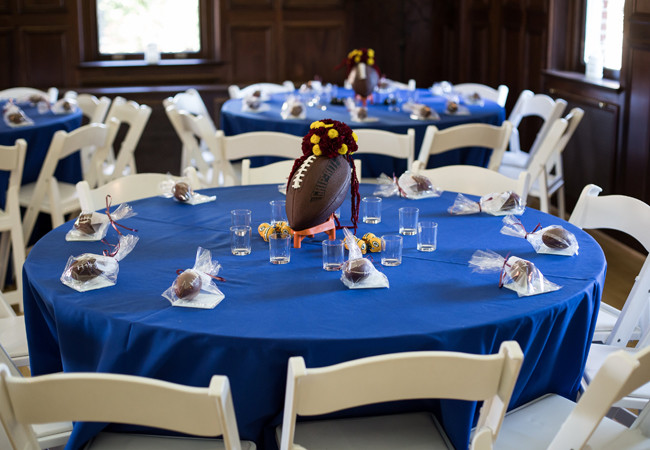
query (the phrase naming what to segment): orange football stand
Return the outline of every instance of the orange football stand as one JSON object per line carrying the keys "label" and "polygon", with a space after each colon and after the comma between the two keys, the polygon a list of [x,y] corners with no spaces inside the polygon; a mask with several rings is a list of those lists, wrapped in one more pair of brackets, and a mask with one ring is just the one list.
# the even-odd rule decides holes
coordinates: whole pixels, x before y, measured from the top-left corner
{"label": "orange football stand", "polygon": [[298,231],[294,231],[294,248],[301,248],[301,244],[302,240],[306,237],[313,237],[315,234],[323,232],[327,233],[329,240],[336,240],[336,225],[334,219],[334,215],[332,214],[329,219],[325,222],[321,224],[304,230]]}

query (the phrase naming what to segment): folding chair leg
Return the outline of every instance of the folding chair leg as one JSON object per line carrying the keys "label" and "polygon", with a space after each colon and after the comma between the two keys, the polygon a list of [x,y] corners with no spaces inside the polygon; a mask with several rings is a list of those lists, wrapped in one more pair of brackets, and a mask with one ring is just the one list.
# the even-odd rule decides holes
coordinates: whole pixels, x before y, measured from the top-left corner
{"label": "folding chair leg", "polygon": [[558,212],[558,216],[564,220],[566,219],[566,208],[565,197],[564,186],[561,186],[557,191]]}

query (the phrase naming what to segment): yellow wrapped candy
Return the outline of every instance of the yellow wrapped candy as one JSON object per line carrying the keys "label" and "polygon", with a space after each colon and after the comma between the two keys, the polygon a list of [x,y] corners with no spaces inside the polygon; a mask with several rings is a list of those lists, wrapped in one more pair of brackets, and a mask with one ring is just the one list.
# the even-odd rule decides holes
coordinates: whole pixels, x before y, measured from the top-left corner
{"label": "yellow wrapped candy", "polygon": [[[365,241],[355,236],[353,236],[356,242],[362,253],[362,254],[366,254],[368,249],[367,245]],[[346,242],[345,244],[345,248],[349,250],[349,249]]]}
{"label": "yellow wrapped candy", "polygon": [[258,233],[259,233],[261,237],[267,229],[271,227],[272,226],[268,223],[261,223],[258,227]]}
{"label": "yellow wrapped candy", "polygon": [[365,233],[362,238],[366,244],[370,252],[380,252],[382,247],[381,239],[372,233]]}

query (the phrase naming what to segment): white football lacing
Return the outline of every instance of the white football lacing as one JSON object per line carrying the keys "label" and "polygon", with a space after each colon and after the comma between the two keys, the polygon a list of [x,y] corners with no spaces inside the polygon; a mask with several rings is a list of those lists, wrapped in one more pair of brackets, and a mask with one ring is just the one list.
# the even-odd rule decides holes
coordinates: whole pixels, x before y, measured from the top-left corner
{"label": "white football lacing", "polygon": [[301,184],[303,178],[306,173],[307,169],[316,158],[316,155],[310,155],[301,165],[298,170],[294,173],[292,188],[296,189],[300,188]]}

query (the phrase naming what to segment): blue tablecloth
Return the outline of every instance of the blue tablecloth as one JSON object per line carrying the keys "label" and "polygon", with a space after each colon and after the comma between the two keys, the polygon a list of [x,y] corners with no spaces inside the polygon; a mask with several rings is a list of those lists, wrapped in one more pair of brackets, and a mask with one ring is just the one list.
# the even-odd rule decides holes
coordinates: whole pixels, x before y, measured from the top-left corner
{"label": "blue tablecloth", "polygon": [[[307,134],[310,125],[313,121],[329,118],[347,123],[352,128],[374,128],[404,134],[410,128],[414,128],[416,136],[415,141],[415,159],[418,155],[427,126],[434,125],[440,129],[467,123],[484,123],[499,126],[505,119],[505,109],[494,102],[485,99],[484,105],[463,105],[469,109],[470,115],[451,115],[446,113],[446,98],[432,95],[428,90],[419,88],[417,101],[430,107],[439,113],[440,120],[414,120],[410,118],[410,113],[405,111],[390,111],[388,106],[383,104],[379,95],[377,103],[368,105],[368,116],[379,120],[368,122],[352,122],[346,107],[338,105],[328,105],[325,111],[309,106],[306,111],[306,119],[293,119],[283,120],[280,114],[284,96],[275,94],[267,103],[269,110],[256,113],[242,111],[242,100],[232,99],[224,103],[221,110],[221,127],[226,135],[234,135],[254,131],[278,131],[300,136]],[[487,166],[491,151],[481,148],[470,148],[451,151],[430,157],[428,168],[457,164]],[[363,177],[378,177],[381,173],[401,175],[406,169],[406,164],[403,160],[395,159],[379,155],[357,155],[362,161]],[[352,95],[351,91],[339,89],[339,96]]]}
{"label": "blue tablecloth", "polygon": [[[321,235],[303,241],[302,249],[292,249],[290,264],[277,266],[268,263],[268,245],[254,231],[251,255],[232,256],[229,247],[230,209],[251,208],[254,227],[270,218],[270,200],[283,198],[274,185],[212,189],[208,192],[218,195],[216,202],[191,206],[160,197],[131,203],[138,216],[122,221],[125,226],[137,228],[140,240],[131,254],[121,261],[117,286],[81,293],[64,286],[59,279],[69,256],[86,252],[100,253],[106,246],[98,242],[66,242],[64,236],[71,226],[71,221],[50,232],[33,247],[24,266],[24,300],[32,373],[36,375],[60,371],[92,371],[134,374],[198,386],[207,386],[212,374],[225,374],[230,378],[241,437],[256,441],[261,448],[273,448],[273,428],[281,422],[288,357],[301,354],[311,368],[367,356],[393,352],[425,350],[453,350],[485,354],[497,352],[501,342],[513,339],[520,343],[526,358],[511,403],[513,407],[550,391],[569,397],[576,395],[599,307],[606,265],[602,250],[588,234],[557,218],[529,208],[521,218],[525,226],[561,224],[575,234],[580,246],[580,255],[569,257],[536,254],[526,240],[500,234],[501,218],[488,215],[450,216],[446,210],[453,202],[456,194],[446,192],[439,198],[415,201],[398,198],[384,198],[380,225],[360,224],[357,235],[396,233],[398,228],[398,208],[405,205],[420,207],[420,218],[439,222],[438,250],[430,254],[416,251],[416,237],[405,236],[403,263],[396,267],[379,267],[389,278],[390,289],[347,290],[340,280],[340,273],[321,269]],[[226,298],[213,310],[173,307],[161,295],[174,281],[177,270],[193,266],[197,246],[208,248],[224,267],[219,275],[228,281],[218,284]],[[550,280],[562,286],[559,291],[520,299],[513,291],[498,288],[498,274],[474,274],[466,264],[476,249],[487,249],[532,260]],[[382,405],[386,410],[427,408],[437,414],[456,448],[467,448],[470,428],[477,415],[475,403],[456,401]],[[72,441],[74,449],[102,428],[103,424],[76,425]],[[342,208],[344,225],[349,221],[349,198]],[[371,194],[375,186],[361,185],[361,195]],[[109,230],[109,240],[115,239],[115,231]]]}
{"label": "blue tablecloth", "polygon": [[[57,115],[49,111],[43,114],[39,113],[36,107],[28,104],[19,104],[28,117],[34,121],[34,125],[11,128],[0,118],[0,145],[14,145],[16,140],[20,138],[25,139],[27,143],[27,150],[23,172],[22,185],[36,181],[48,150],[52,138],[55,132],[59,130],[72,131],[81,125],[82,114],[80,110],[70,114]],[[58,165],[55,175],[59,180],[70,182],[77,182],[81,180],[81,166],[78,153],[62,160]],[[4,207],[4,202],[8,179],[8,172],[0,171],[0,207]],[[0,112],[6,102],[0,101]]]}

